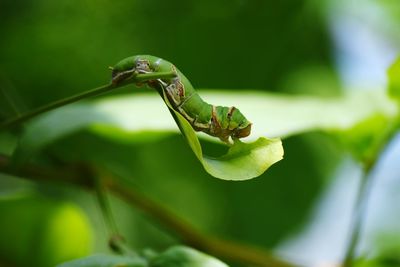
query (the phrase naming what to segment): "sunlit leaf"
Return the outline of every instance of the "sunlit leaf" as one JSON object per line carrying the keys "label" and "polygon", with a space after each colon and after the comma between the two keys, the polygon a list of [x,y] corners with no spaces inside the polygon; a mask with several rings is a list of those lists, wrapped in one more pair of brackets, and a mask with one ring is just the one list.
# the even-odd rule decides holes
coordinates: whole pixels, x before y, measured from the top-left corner
{"label": "sunlit leaf", "polygon": [[[277,93],[267,93],[252,91],[223,92],[215,90],[201,92],[202,97],[208,102],[229,106],[234,103],[246,116],[253,123],[251,135],[243,140],[254,141],[260,136],[279,137],[287,137],[307,132],[319,130],[329,132],[347,131],[357,124],[378,114],[388,118],[394,118],[398,112],[398,108],[395,103],[388,98],[383,91],[366,91],[353,93],[339,97],[323,97],[292,95],[288,95]],[[177,131],[176,126],[164,107],[160,103],[159,97],[154,94],[136,94],[129,96],[121,96],[105,98],[94,103],[95,109],[107,114],[112,119],[113,123],[101,123],[102,127],[117,128],[127,136],[143,130],[157,129],[164,132]],[[114,134],[110,131],[97,131],[98,124],[93,131],[110,136]],[[196,133],[202,138],[218,141],[219,140],[201,133]]]}

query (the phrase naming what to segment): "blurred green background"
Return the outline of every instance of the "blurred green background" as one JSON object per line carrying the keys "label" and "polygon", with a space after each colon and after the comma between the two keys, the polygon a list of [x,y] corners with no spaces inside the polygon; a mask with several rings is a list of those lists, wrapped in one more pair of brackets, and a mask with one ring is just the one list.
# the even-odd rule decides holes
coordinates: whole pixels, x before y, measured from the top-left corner
{"label": "blurred green background", "polygon": [[[196,88],[278,91],[293,94],[313,94],[327,96],[339,95],[349,82],[347,76],[353,77],[345,60],[348,51],[344,51],[341,32],[346,17],[369,21],[373,30],[381,34],[376,38],[388,45],[389,53],[383,53],[381,58],[391,58],[391,48],[399,44],[399,4],[395,1],[383,1],[378,5],[372,1],[365,1],[358,6],[354,3],[307,0],[290,1],[238,0],[214,0],[194,1],[172,0],[98,1],[0,0],[0,117],[8,118],[45,104],[109,82],[110,72],[107,68],[127,56],[138,54],[151,54],[170,60],[187,76]],[[291,237],[301,232],[312,220],[313,211],[332,180],[339,164],[345,159],[350,169],[355,167],[333,139],[321,133],[311,133],[284,140],[285,158],[259,178],[245,182],[228,182],[215,179],[206,174],[180,135],[175,135],[149,143],[132,143],[107,140],[84,131],[72,135],[48,147],[36,161],[43,162],[55,160],[78,162],[86,161],[104,166],[131,182],[139,190],[185,218],[198,228],[212,235],[256,245],[271,250],[275,249],[291,259],[314,260],[278,247]],[[18,193],[17,199],[26,199],[26,207],[5,212],[0,205],[0,222],[4,222],[5,216],[16,216],[15,220],[6,225],[0,231],[21,232],[36,216],[32,214],[26,218],[19,218],[34,203],[60,202],[60,209],[71,204],[80,219],[88,239],[86,248],[72,253],[70,257],[107,250],[107,232],[93,195],[79,188],[44,184],[33,184],[0,175],[2,179],[0,191],[8,204],[11,195]],[[112,206],[118,224],[130,244],[135,248],[163,249],[177,241],[168,231],[119,200],[113,199]],[[16,266],[27,266],[25,261],[19,261],[4,248],[14,239],[0,233],[0,260]],[[9,154],[16,141],[14,137],[2,133],[0,137],[0,152]],[[40,245],[46,229],[37,230],[39,237],[32,243],[21,239],[14,250]],[[129,86],[112,94],[132,94],[146,89]],[[376,9],[385,22],[373,23],[377,20],[375,12],[359,12],[360,7]],[[61,250],[68,237],[61,237],[54,241],[54,251]],[[58,261],[37,259],[35,266],[50,266]],[[208,151],[221,149],[214,144],[206,143]],[[78,230],[71,226],[69,236],[74,239]],[[22,252],[21,257],[30,257],[32,251]],[[144,109],[142,114],[132,114],[132,118],[147,115]],[[42,219],[50,220],[52,211]],[[332,248],[338,255],[340,248]]]}

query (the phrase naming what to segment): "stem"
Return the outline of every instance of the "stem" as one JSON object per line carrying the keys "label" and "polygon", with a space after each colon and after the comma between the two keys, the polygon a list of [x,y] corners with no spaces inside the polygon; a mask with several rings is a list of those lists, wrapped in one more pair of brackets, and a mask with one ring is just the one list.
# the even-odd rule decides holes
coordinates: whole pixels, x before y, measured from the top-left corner
{"label": "stem", "polygon": [[111,84],[107,84],[109,85],[104,85],[96,88],[74,96],[69,97],[59,100],[38,108],[6,121],[0,125],[0,130],[17,125],[30,119],[41,114],[46,112],[66,105],[86,98],[98,95],[116,88],[116,87]]}
{"label": "stem", "polygon": [[356,199],[355,208],[355,214],[351,228],[350,233],[351,231],[350,239],[343,262],[343,267],[352,267],[354,258],[355,258],[357,246],[360,238],[360,234],[363,226],[363,220],[365,216],[367,209],[369,196],[372,188],[373,181],[370,174],[371,167],[364,168],[359,187]]}
{"label": "stem", "polygon": [[133,250],[127,245],[124,237],[119,233],[118,228],[113,216],[111,207],[109,199],[107,195],[106,188],[104,184],[102,175],[99,175],[97,171],[93,168],[92,175],[91,175],[94,183],[94,187],[99,205],[104,219],[106,223],[109,233],[109,246],[113,251],[117,253],[126,255],[137,256],[137,253]]}
{"label": "stem", "polygon": [[11,119],[4,122],[0,125],[0,130],[17,125],[46,112],[66,105],[72,103],[76,102],[83,99],[99,95],[106,92],[113,90],[131,83],[136,83],[143,82],[156,79],[171,78],[176,76],[176,72],[154,72],[156,73],[139,74],[131,78],[121,82],[117,84],[112,84],[112,83],[95,88],[80,94],[79,94],[59,100],[33,110]]}
{"label": "stem", "polygon": [[110,237],[109,242],[109,246],[115,253],[132,256],[138,256],[138,253],[137,253],[128,246],[124,238],[120,235],[114,235]]}
{"label": "stem", "polygon": [[[107,186],[110,190],[122,199],[139,209],[147,215],[155,219],[170,231],[172,231],[183,243],[203,251],[220,258],[233,261],[247,265],[263,267],[291,267],[298,266],[275,257],[261,249],[221,239],[202,234],[191,225],[181,218],[164,207],[148,198],[131,187],[121,185],[111,181]],[[112,179],[114,182],[116,179]]]}
{"label": "stem", "polygon": [[383,131],[381,135],[377,140],[377,143],[380,145],[376,151],[374,157],[370,157],[369,159],[364,159],[363,164],[363,174],[360,183],[356,199],[355,208],[355,213],[351,229],[349,241],[344,258],[342,264],[343,267],[352,267],[356,253],[357,245],[359,241],[361,232],[363,225],[363,220],[367,211],[368,201],[371,191],[372,191],[373,181],[371,177],[371,172],[383,151],[389,146],[391,141],[397,133],[400,126],[400,118],[396,117]]}
{"label": "stem", "polygon": [[113,216],[112,213],[109,200],[106,194],[105,189],[100,178],[96,177],[94,183],[95,181],[95,189],[98,202],[103,216],[107,226],[109,233],[110,236],[119,236],[119,232]]}
{"label": "stem", "polygon": [[[264,250],[226,240],[215,238],[204,234],[199,231],[190,224],[158,203],[153,201],[142,194],[136,191],[131,187],[117,183],[118,179],[114,177],[107,172],[103,177],[105,185],[112,192],[131,205],[139,209],[144,213],[158,222],[176,235],[181,241],[198,249],[209,253],[220,258],[229,260],[246,265],[264,267],[292,267],[300,265],[290,263],[275,257],[275,256]],[[56,169],[48,167],[43,167],[36,165],[25,165],[17,170],[10,168],[10,161],[9,157],[0,155],[0,172],[22,177],[33,181],[46,182],[63,182],[80,186],[89,189],[94,189],[93,182],[88,174],[87,170],[94,170],[90,166],[72,165],[60,166]],[[120,248],[125,251],[129,250],[124,242],[117,238],[110,240],[111,245],[116,244]]]}

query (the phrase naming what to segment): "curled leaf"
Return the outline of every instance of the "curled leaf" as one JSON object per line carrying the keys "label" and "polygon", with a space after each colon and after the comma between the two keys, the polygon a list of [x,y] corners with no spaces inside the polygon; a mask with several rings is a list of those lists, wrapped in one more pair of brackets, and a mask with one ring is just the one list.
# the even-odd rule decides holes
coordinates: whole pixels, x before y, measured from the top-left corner
{"label": "curled leaf", "polygon": [[255,141],[250,143],[246,143],[236,140],[225,155],[215,158],[209,157],[203,154],[201,145],[197,136],[193,128],[185,118],[181,114],[174,110],[169,102],[167,97],[163,91],[162,96],[176,122],[185,138],[192,150],[207,172],[213,176],[225,180],[234,180],[236,181],[252,179],[261,175],[272,165],[283,158],[284,153],[281,141],[279,138],[271,139],[261,137]]}

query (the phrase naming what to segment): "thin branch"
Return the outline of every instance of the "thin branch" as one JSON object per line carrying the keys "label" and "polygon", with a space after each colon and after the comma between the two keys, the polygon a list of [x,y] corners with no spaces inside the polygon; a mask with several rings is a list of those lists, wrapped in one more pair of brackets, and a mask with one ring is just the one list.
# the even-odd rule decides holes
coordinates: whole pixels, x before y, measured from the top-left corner
{"label": "thin branch", "polygon": [[361,231],[363,227],[363,222],[367,209],[368,201],[372,187],[373,181],[370,177],[371,177],[370,172],[370,168],[365,168],[363,172],[357,194],[356,201],[354,209],[355,210],[355,214],[351,229],[350,230],[350,234],[349,243],[347,247],[345,256],[343,262],[343,267],[352,267],[354,259],[356,255],[357,244],[359,243],[360,235]]}
{"label": "thin branch", "polygon": [[[299,266],[277,258],[264,250],[241,244],[205,235],[199,231],[187,222],[166,208],[148,198],[144,195],[127,186],[118,183],[116,178],[107,173],[108,177],[105,182],[106,187],[117,196],[124,200],[131,205],[141,210],[145,214],[152,218],[173,233],[184,243],[193,247],[211,254],[219,258],[229,260],[247,265],[263,267],[290,267]],[[66,182],[81,186],[93,190],[95,185],[87,172],[92,168],[82,165],[74,166],[70,166],[63,168],[52,169],[29,165],[21,167],[19,171],[9,168],[9,158],[5,156],[0,156],[0,171],[6,173],[23,177],[30,180],[37,181]],[[57,177],[57,181],[53,180]]]}
{"label": "thin branch", "polygon": [[26,121],[36,116],[46,112],[66,105],[83,99],[104,93],[116,88],[116,87],[111,84],[107,84],[109,85],[104,85],[96,88],[77,95],[62,99],[58,101],[53,102],[49,104],[38,108],[6,121],[0,125],[0,130],[17,125]]}
{"label": "thin branch", "polygon": [[390,145],[390,142],[398,132],[400,125],[400,118],[396,117],[382,132],[377,141],[378,146],[373,156],[362,161],[363,165],[363,173],[358,190],[355,206],[355,216],[350,231],[349,243],[346,249],[345,255],[342,264],[343,267],[352,267],[354,264],[354,260],[356,256],[356,251],[367,210],[368,206],[368,202],[373,186],[373,182],[371,173],[383,151]]}
{"label": "thin branch", "polygon": [[106,189],[103,183],[103,178],[102,180],[99,176],[95,176],[94,178],[93,176],[95,186],[94,187],[96,193],[97,199],[97,201],[100,207],[102,214],[107,226],[109,233],[110,236],[120,236],[116,223],[113,216],[110,204],[108,197],[106,193]]}
{"label": "thin branch", "polygon": [[122,186],[111,181],[107,187],[118,196],[123,199],[128,203],[138,208],[161,224],[176,235],[184,243],[215,256],[240,263],[254,266],[267,267],[293,267],[293,264],[276,258],[264,250],[237,243],[208,236],[201,233],[186,221],[159,204],[153,201],[131,187]]}
{"label": "thin branch", "polygon": [[111,205],[107,194],[108,188],[105,187],[103,176],[101,172],[94,168],[91,168],[90,172],[92,173],[91,178],[92,176],[94,188],[99,206],[100,206],[101,212],[106,223],[109,233],[109,247],[115,252],[121,254],[135,256],[139,255],[135,251],[128,246],[126,242],[124,237],[120,234],[112,212]]}
{"label": "thin branch", "polygon": [[76,102],[80,100],[99,95],[124,86],[128,84],[134,83],[138,83],[146,81],[161,78],[168,78],[176,76],[176,72],[157,72],[155,73],[139,74],[131,78],[121,82],[117,84],[111,84],[103,85],[76,95],[59,100],[33,110],[11,119],[4,122],[0,125],[0,130],[15,126],[24,122],[32,118],[49,111],[66,105],[72,103]]}

